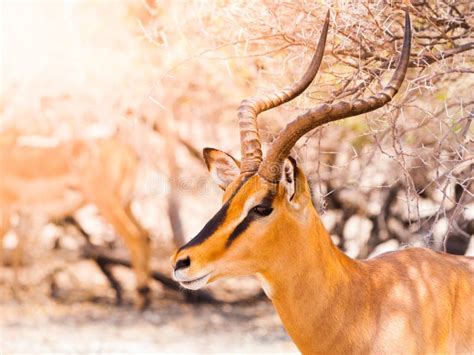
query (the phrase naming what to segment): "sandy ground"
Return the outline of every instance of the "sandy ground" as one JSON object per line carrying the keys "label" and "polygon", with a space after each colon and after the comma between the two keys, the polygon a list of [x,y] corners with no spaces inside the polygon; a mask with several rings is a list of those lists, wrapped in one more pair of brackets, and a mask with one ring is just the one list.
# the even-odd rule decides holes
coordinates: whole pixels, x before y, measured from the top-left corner
{"label": "sandy ground", "polygon": [[[263,300],[246,305],[221,304],[217,305],[187,303],[182,296],[173,291],[164,290],[155,284],[152,306],[144,312],[137,311],[133,305],[131,291],[126,294],[126,304],[119,307],[114,305],[113,293],[106,285],[91,287],[87,284],[74,287],[64,286],[59,293],[59,299],[54,300],[48,296],[49,285],[45,280],[35,286],[21,287],[14,296],[4,277],[0,285],[0,354],[120,354],[124,353],[137,354],[184,353],[188,354],[231,353],[298,353],[282,327],[277,315],[269,301]],[[90,273],[91,277],[97,275]]]}
{"label": "sandy ground", "polygon": [[42,353],[76,353],[95,354],[130,353],[183,353],[196,354],[219,353],[296,353],[296,350],[282,328],[271,306],[265,302],[251,307],[195,305],[179,304],[170,300],[164,300],[151,309],[141,313],[129,307],[118,308],[110,305],[99,305],[88,303],[79,303],[71,305],[62,305],[52,302],[37,304],[20,305],[13,303],[2,305],[1,328],[1,354]]}

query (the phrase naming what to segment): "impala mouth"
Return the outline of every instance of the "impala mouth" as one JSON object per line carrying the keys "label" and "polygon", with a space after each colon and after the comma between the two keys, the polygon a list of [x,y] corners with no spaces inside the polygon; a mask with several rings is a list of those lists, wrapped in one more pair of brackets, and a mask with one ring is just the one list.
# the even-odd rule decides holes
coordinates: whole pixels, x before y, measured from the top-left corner
{"label": "impala mouth", "polygon": [[200,277],[192,279],[185,279],[176,275],[176,271],[174,274],[174,279],[178,282],[185,288],[192,290],[197,290],[205,286],[208,282],[211,276],[211,273],[206,274]]}

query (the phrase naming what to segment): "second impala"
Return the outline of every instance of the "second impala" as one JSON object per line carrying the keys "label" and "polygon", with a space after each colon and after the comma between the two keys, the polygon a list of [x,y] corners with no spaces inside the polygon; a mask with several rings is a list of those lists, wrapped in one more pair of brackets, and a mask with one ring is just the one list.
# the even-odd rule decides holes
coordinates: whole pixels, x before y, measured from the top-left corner
{"label": "second impala", "polygon": [[138,293],[138,306],[143,309],[149,303],[150,295],[148,284],[149,278],[149,250],[148,235],[133,215],[131,205],[139,161],[138,157],[130,147],[115,137],[89,140],[79,139],[58,143],[53,146],[41,147],[21,144],[21,135],[14,131],[0,132],[0,249],[3,237],[9,227],[10,217],[13,213],[20,212],[44,215],[50,217],[62,217],[72,213],[89,202],[94,204],[103,216],[123,238],[130,252],[133,269],[136,277],[136,285]]}

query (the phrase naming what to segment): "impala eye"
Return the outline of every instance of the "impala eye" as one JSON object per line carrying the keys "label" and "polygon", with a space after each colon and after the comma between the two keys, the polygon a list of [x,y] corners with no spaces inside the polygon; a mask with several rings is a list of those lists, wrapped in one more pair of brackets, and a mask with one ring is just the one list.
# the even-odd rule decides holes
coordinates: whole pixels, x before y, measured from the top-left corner
{"label": "impala eye", "polygon": [[260,205],[256,205],[252,210],[253,213],[255,213],[260,216],[267,216],[271,214],[273,210],[273,208],[266,206]]}

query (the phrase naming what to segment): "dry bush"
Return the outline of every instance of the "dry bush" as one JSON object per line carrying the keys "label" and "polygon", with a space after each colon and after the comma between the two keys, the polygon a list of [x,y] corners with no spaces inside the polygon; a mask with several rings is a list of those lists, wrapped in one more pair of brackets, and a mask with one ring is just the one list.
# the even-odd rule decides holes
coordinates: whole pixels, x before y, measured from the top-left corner
{"label": "dry bush", "polygon": [[[393,102],[378,111],[321,128],[302,139],[295,152],[302,162],[313,184],[316,201],[337,241],[353,256],[368,256],[378,244],[393,239],[390,247],[408,243],[427,243],[439,249],[446,248],[447,236],[460,244],[450,247],[453,252],[464,252],[472,232],[472,169],[474,162],[471,124],[474,113],[474,98],[470,89],[473,85],[474,5],[468,1],[413,1],[410,6],[414,35],[409,73],[401,91]],[[145,37],[170,58],[170,64],[157,79],[156,88],[182,88],[179,95],[171,98],[166,91],[156,100],[179,121],[179,129],[190,135],[198,146],[214,144],[233,153],[238,151],[237,121],[234,109],[245,96],[282,87],[301,75],[310,58],[327,10],[331,9],[331,29],[322,67],[314,83],[306,93],[289,105],[262,115],[260,122],[263,139],[270,143],[282,126],[296,116],[298,111],[325,101],[348,100],[373,94],[386,82],[396,62],[403,34],[403,5],[396,1],[315,3],[303,1],[217,1],[157,2],[147,1],[141,22]],[[359,230],[362,235],[353,236],[351,230]]]}

